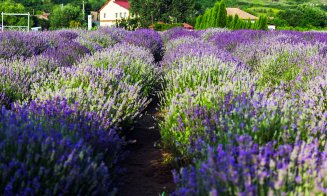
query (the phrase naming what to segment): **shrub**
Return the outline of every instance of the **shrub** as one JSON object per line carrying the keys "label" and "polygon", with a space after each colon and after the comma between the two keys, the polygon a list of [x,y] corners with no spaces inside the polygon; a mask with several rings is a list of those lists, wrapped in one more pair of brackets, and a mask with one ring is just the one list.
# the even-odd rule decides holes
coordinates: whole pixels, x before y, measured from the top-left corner
{"label": "shrub", "polygon": [[33,83],[37,83],[44,79],[48,73],[55,70],[59,65],[51,60],[41,55],[39,56],[32,57],[26,60],[6,61],[0,64],[0,92],[2,95],[2,99],[0,99],[0,105],[4,105],[9,106],[13,102],[18,101],[22,101],[30,98],[30,88]]}
{"label": "shrub", "polygon": [[22,58],[25,59],[32,56],[41,54],[42,52],[46,50],[48,46],[47,41],[47,39],[42,36],[41,33],[28,33],[11,31],[7,31],[0,34],[0,58],[14,60]]}
{"label": "shrub", "polygon": [[320,149],[319,144],[316,140],[307,143],[302,141],[299,141],[293,145],[288,144],[280,146],[276,149],[274,147],[274,142],[270,142],[260,148],[249,136],[238,136],[234,145],[230,145],[225,148],[220,144],[217,148],[209,146],[206,160],[197,162],[195,166],[191,166],[181,169],[181,173],[174,172],[174,180],[177,185],[177,189],[172,195],[238,195],[242,194],[249,195],[267,195],[271,194],[275,195],[282,194],[304,194],[308,193],[317,194],[326,194],[326,146]]}
{"label": "shrub", "polygon": [[154,63],[154,59],[151,53],[147,49],[127,44],[117,44],[115,46],[94,54],[91,56],[84,59],[84,64],[91,65],[98,67],[102,67],[105,69],[120,69],[126,78],[125,82],[132,85],[136,84],[140,86],[142,95],[146,97],[153,93],[154,89],[158,87],[157,80],[158,76],[158,72],[157,68]]}
{"label": "shrub", "polygon": [[[98,194],[108,194],[114,190],[112,182],[113,178],[111,170],[117,155],[116,149],[109,149],[111,144],[117,145],[120,141],[113,132],[106,136],[105,132],[101,132],[95,125],[96,130],[92,130],[93,119],[79,115],[74,109],[70,109],[64,100],[51,101],[43,102],[39,105],[32,102],[30,106],[17,107],[14,113],[3,108],[0,114],[0,139],[1,156],[0,171],[1,176],[0,183],[0,191],[6,195],[18,194],[45,195],[50,195],[71,194],[76,195],[83,194],[87,195]],[[96,148],[106,143],[107,147],[102,146],[100,149],[107,149],[105,152],[112,156],[107,166],[103,155],[96,153],[92,147]],[[111,155],[110,152],[116,152]]]}
{"label": "shrub", "polygon": [[[93,65],[89,65],[87,59],[77,67],[66,67],[60,68],[55,72],[49,75],[46,80],[39,84],[34,84],[31,93],[33,99],[50,100],[56,97],[66,98],[70,105],[75,102],[80,103],[79,110],[86,112],[96,112],[99,116],[103,126],[108,127],[115,125],[127,125],[133,121],[147,105],[149,101],[143,94],[141,91],[142,87],[137,84],[129,84],[129,77],[131,76],[126,75],[122,69],[113,67],[112,68],[98,67]],[[111,124],[107,123],[110,118]]]}
{"label": "shrub", "polygon": [[160,36],[156,31],[147,29],[140,29],[129,33],[128,36],[125,37],[124,42],[138,46],[141,46],[145,48],[150,50],[154,57],[156,62],[160,61],[163,55],[163,42]]}

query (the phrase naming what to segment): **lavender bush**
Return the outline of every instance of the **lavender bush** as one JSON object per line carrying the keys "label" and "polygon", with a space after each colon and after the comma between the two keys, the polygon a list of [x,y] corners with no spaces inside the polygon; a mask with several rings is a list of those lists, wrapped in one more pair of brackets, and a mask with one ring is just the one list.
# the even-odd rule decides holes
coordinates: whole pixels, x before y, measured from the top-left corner
{"label": "lavender bush", "polygon": [[35,32],[31,33],[17,32],[11,31],[9,32],[4,32],[0,34],[0,46],[1,44],[0,53],[0,59],[9,59],[13,60],[22,58],[26,58],[31,57],[35,55],[39,55],[40,54],[46,50],[48,46],[46,37],[44,37],[39,33]]}
{"label": "lavender bush", "polygon": [[163,55],[163,42],[160,36],[156,31],[147,29],[138,29],[138,30],[131,32],[128,33],[123,42],[124,42],[138,46],[141,46],[149,50],[150,50],[154,57],[156,62],[160,61]]}
{"label": "lavender bush", "polygon": [[[50,195],[71,194],[75,195],[84,194],[88,195],[99,194],[108,194],[114,191],[113,180],[113,165],[117,157],[117,153],[120,147],[120,140],[113,130],[109,133],[101,130],[93,120],[91,113],[87,116],[82,115],[74,109],[70,109],[65,100],[57,100],[53,101],[48,101],[37,104],[33,102],[29,105],[15,107],[13,112],[3,108],[0,114],[0,146],[1,150],[0,157],[1,161],[0,166],[0,192],[6,195]],[[106,158],[100,153],[103,150],[110,158]]]}
{"label": "lavender bush", "polygon": [[105,28],[107,27],[94,31],[84,31],[80,32],[80,36],[77,40],[81,43],[85,43],[87,45],[95,50],[97,50],[101,48],[107,48],[116,44],[120,42],[124,39],[128,32],[123,29],[115,28]]}
{"label": "lavender bush", "polygon": [[111,67],[111,68],[103,66],[99,67],[95,65],[90,65],[87,59],[77,67],[66,67],[60,68],[55,72],[47,76],[46,80],[39,84],[34,84],[31,93],[33,99],[50,100],[56,97],[66,98],[69,103],[73,104],[76,102],[80,104],[79,109],[85,112],[91,111],[97,113],[101,119],[102,125],[106,127],[111,127],[117,125],[126,125],[132,122],[148,104],[149,102],[148,98],[144,96],[141,91],[142,87],[138,83],[130,84],[130,76],[124,73],[124,70],[119,67]]}
{"label": "lavender bush", "polygon": [[217,147],[208,147],[208,151],[206,160],[202,162],[197,162],[195,166],[191,166],[187,168],[183,168],[180,173],[174,172],[174,179],[177,185],[177,189],[172,195],[266,195],[311,194],[322,195],[327,193],[326,178],[327,171],[326,150],[326,145],[321,149],[317,141],[307,142],[299,141],[293,145],[287,144],[274,148],[275,142],[270,142],[260,148],[249,136],[237,136],[235,144],[225,147],[221,145]]}
{"label": "lavender bush", "polygon": [[[178,101],[184,101],[187,103],[179,102],[174,102],[173,105],[188,105],[177,107],[172,105],[162,127],[161,125],[163,142],[166,142],[175,153],[184,158],[191,158],[194,156],[200,155],[207,144],[215,145],[220,144],[227,144],[233,139],[233,135],[238,135],[243,134],[250,135],[256,143],[262,145],[272,140],[276,141],[276,145],[295,143],[299,139],[306,140],[311,137],[317,137],[323,144],[326,137],[323,135],[327,132],[325,118],[319,120],[311,117],[310,109],[309,105],[300,109],[295,101],[288,101],[281,103],[280,95],[270,95],[269,99],[266,94],[253,91],[248,93],[244,93],[237,95],[230,93],[223,95],[217,92],[215,96],[209,96],[205,99],[196,100],[197,96],[193,96],[192,101],[186,102],[186,98]],[[203,97],[210,93],[203,93]],[[197,102],[201,104],[193,106]]]}
{"label": "lavender bush", "polygon": [[30,93],[31,85],[39,82],[46,77],[47,74],[59,67],[59,64],[41,55],[35,56],[25,60],[22,59],[14,61],[5,61],[2,63],[0,63],[0,93],[2,94],[2,98],[0,100],[0,105],[4,105],[9,106],[11,102],[20,101],[30,98]]}
{"label": "lavender bush", "polygon": [[[140,30],[136,33],[114,28],[102,28],[96,31],[65,30],[34,33],[6,32],[0,35],[0,42],[3,47],[0,50],[0,106],[4,105],[0,113],[0,193],[6,195],[115,195],[116,176],[122,171],[118,164],[125,154],[122,149],[124,142],[122,138],[124,129],[132,125],[133,120],[137,118],[150,102],[158,85],[159,71],[155,63],[155,58],[161,58],[162,52],[162,40],[157,32],[146,30]],[[129,40],[126,35],[133,39]]]}
{"label": "lavender bush", "polygon": [[158,77],[158,70],[154,63],[154,59],[149,51],[143,48],[127,44],[118,44],[114,46],[85,58],[81,64],[86,65],[91,65],[95,67],[102,67],[105,69],[114,69],[121,70],[126,78],[125,82],[132,85],[138,84],[141,88],[140,93],[147,97],[148,95],[153,94],[154,90],[158,85],[157,79]]}
{"label": "lavender bush", "polygon": [[191,37],[196,38],[200,37],[202,32],[200,31],[194,31],[188,30],[184,28],[173,28],[164,32],[162,36],[164,43],[166,43],[171,40],[180,38],[185,37]]}
{"label": "lavender bush", "polygon": [[327,129],[326,96],[326,69],[327,63],[324,52],[326,45],[326,33],[305,33],[286,31],[265,32],[261,31],[203,31],[197,36],[188,35],[172,37],[174,30],[164,35],[166,53],[162,62],[164,89],[161,95],[163,119],[160,125],[163,144],[173,155],[173,160],[185,167],[179,171],[174,173],[177,189],[172,195],[292,195],[313,194],[322,195],[326,193],[326,133]]}

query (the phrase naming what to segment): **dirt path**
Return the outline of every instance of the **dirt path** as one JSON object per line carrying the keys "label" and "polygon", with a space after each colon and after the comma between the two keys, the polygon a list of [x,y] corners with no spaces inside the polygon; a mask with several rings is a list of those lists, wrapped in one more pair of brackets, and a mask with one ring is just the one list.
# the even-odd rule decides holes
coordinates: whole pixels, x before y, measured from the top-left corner
{"label": "dirt path", "polygon": [[161,195],[163,192],[166,195],[172,192],[174,186],[170,167],[163,164],[163,151],[155,147],[155,143],[160,140],[160,135],[156,116],[158,111],[156,102],[154,102],[148,107],[147,114],[143,116],[135,126],[134,130],[128,136],[128,140],[135,140],[135,143],[129,144],[128,149],[130,153],[128,157],[121,166],[127,169],[126,174],[122,176],[122,181],[123,185],[118,189],[118,196],[127,196],[131,195],[136,196],[140,195],[141,196],[149,195],[154,196]]}

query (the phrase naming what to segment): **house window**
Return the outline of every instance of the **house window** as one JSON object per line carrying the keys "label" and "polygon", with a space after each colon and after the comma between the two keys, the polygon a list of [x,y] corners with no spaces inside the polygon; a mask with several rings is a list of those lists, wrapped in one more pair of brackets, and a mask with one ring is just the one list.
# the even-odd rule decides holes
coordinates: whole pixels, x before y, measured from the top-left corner
{"label": "house window", "polygon": [[104,18],[106,18],[106,13],[104,13]]}
{"label": "house window", "polygon": [[118,13],[115,13],[116,19],[118,18]]}
{"label": "house window", "polygon": [[120,14],[121,19],[123,16],[121,11]]}
{"label": "house window", "polygon": [[127,17],[127,13],[125,11],[124,15],[125,19]]}

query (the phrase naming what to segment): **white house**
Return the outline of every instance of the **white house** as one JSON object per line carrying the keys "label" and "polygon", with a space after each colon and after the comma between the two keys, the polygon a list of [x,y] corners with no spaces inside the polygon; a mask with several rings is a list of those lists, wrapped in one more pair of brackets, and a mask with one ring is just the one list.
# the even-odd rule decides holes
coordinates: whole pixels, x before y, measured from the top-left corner
{"label": "white house", "polygon": [[99,19],[100,21],[100,26],[110,26],[115,24],[116,20],[119,20],[123,18],[128,18],[130,5],[128,1],[129,0],[108,0],[108,2],[102,6],[100,10],[99,9],[100,15]]}

